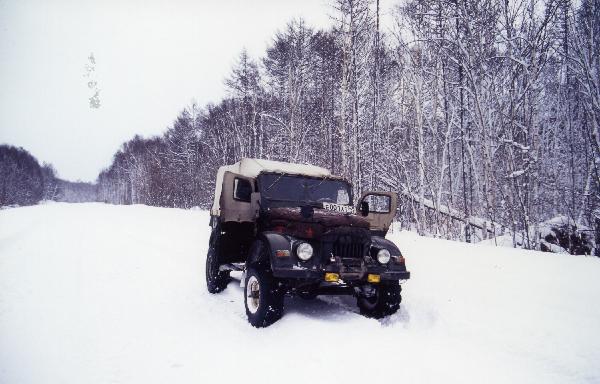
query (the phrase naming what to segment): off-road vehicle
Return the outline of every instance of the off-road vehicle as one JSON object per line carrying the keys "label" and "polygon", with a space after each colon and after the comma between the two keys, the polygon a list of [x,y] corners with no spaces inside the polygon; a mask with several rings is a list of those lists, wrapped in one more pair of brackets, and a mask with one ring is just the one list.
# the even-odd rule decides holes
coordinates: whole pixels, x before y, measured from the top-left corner
{"label": "off-road vehicle", "polygon": [[279,319],[283,313],[285,295],[296,295],[308,299],[321,295],[351,294],[355,296],[361,313],[370,317],[381,318],[397,312],[401,301],[401,287],[399,282],[410,277],[402,254],[392,242],[384,238],[396,211],[397,194],[389,192],[367,192],[358,200],[357,208],[353,206],[352,188],[349,182],[321,167],[245,158],[232,165],[220,167],[217,173],[215,193],[210,222],[212,228],[206,260],[206,282],[209,293],[217,293],[225,289],[229,281],[231,271],[242,271],[241,285],[244,290],[244,301],[248,320],[254,327],[265,327]]}

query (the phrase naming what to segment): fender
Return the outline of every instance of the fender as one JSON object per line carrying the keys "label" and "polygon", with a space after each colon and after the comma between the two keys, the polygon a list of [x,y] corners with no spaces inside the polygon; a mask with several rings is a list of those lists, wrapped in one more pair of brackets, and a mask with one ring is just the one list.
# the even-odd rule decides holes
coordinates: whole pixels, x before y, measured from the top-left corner
{"label": "fender", "polygon": [[[274,269],[281,268],[292,268],[293,264],[291,240],[289,237],[272,231],[261,232],[258,237],[267,248],[269,257],[269,263],[273,271]],[[280,257],[276,256],[276,251],[284,250],[288,251],[288,257]],[[248,261],[249,263],[260,262],[265,262],[268,260],[251,260],[255,257],[252,253]]]}
{"label": "fender", "polygon": [[397,246],[391,241],[379,236],[372,236],[371,240],[372,246],[372,247],[377,249],[378,250],[383,249],[387,249],[393,257],[394,256],[401,256],[401,253]]}
{"label": "fender", "polygon": [[[396,245],[392,242],[382,237],[377,236],[373,236],[372,239],[371,257],[376,258],[377,252],[381,249],[387,249],[393,257],[403,256],[402,254]],[[399,263],[392,262],[388,263],[389,272],[406,272],[401,279],[408,279],[411,275],[406,271],[406,267],[404,261]],[[400,259],[403,260],[403,258]],[[396,279],[396,277],[393,278]]]}

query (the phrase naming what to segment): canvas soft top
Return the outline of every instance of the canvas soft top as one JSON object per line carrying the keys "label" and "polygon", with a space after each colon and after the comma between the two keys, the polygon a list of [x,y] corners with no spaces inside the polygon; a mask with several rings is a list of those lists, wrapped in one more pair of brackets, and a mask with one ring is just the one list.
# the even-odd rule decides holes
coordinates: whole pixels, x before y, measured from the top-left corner
{"label": "canvas soft top", "polygon": [[239,162],[229,165],[220,167],[217,172],[214,199],[211,214],[218,216],[220,212],[219,202],[220,198],[223,181],[223,175],[228,171],[243,176],[253,178],[257,177],[262,172],[273,172],[291,174],[303,175],[315,177],[332,177],[331,172],[327,169],[316,166],[304,164],[291,163],[260,159],[248,158],[242,158]]}

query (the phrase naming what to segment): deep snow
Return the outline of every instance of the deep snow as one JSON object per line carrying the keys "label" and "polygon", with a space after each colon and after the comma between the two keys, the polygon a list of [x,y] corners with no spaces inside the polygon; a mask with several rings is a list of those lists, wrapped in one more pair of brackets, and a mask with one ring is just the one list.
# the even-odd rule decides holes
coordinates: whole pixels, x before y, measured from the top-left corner
{"label": "deep snow", "polygon": [[600,383],[600,259],[534,252],[424,238],[405,231],[388,235],[401,247],[413,277],[403,285],[403,303],[399,313],[381,322],[358,315],[352,298],[327,297],[310,302],[287,298],[284,318],[267,329],[254,329],[246,322],[241,288],[233,281],[223,294],[208,295],[204,281],[204,260],[209,232],[207,212],[134,206],[58,203],[0,211],[0,383],[165,383],[248,382],[326,382],[487,383]]}

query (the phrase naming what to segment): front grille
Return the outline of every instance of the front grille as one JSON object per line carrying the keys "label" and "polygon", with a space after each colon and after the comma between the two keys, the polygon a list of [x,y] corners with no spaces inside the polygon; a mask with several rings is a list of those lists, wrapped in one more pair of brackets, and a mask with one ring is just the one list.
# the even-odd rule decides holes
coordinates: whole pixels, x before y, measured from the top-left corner
{"label": "front grille", "polygon": [[332,250],[333,255],[338,257],[345,258],[362,258],[366,254],[366,250],[365,245],[360,238],[349,236],[341,236],[333,243]]}
{"label": "front grille", "polygon": [[355,267],[360,268],[363,262],[363,259],[361,258],[342,258],[341,260],[343,265],[349,267]]}
{"label": "front grille", "polygon": [[324,251],[324,255],[328,258],[332,257],[344,259],[358,259],[362,260],[365,255],[367,255],[370,244],[370,234],[367,229],[346,227],[332,229],[323,235],[322,240],[322,250]]}

